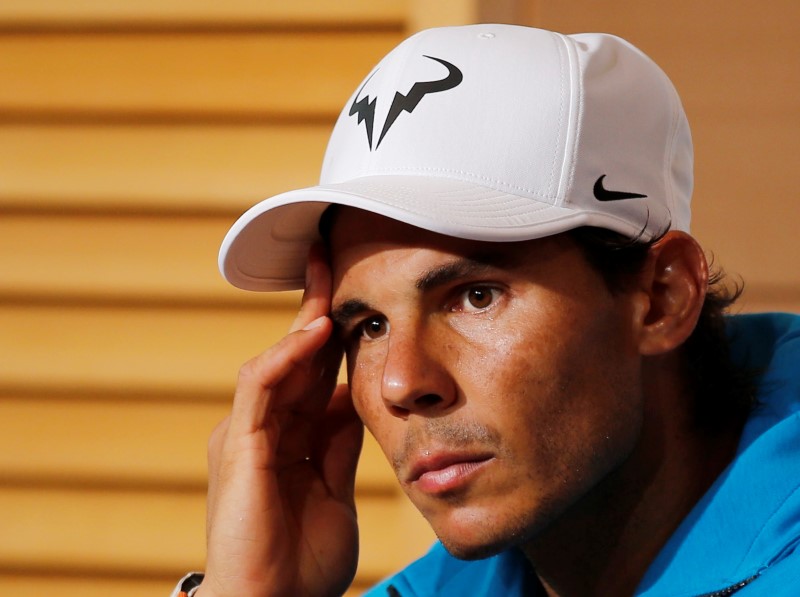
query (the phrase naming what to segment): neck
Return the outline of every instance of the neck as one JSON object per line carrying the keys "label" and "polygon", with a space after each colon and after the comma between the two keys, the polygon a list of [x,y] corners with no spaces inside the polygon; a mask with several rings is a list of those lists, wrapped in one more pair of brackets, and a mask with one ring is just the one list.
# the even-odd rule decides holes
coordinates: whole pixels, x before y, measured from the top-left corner
{"label": "neck", "polygon": [[523,548],[550,597],[631,595],[652,561],[683,519],[731,460],[735,452],[741,426],[711,435],[697,429],[692,420],[691,399],[683,386],[668,383],[676,378],[677,363],[659,359],[648,366],[651,381],[645,389],[645,413],[640,441],[628,459],[602,482]]}

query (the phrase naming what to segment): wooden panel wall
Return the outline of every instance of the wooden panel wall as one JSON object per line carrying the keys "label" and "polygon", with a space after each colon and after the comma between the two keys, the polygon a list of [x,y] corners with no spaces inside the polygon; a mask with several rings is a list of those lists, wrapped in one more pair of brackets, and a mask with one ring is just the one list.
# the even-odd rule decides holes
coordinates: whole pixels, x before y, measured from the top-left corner
{"label": "wooden panel wall", "polygon": [[[238,214],[265,195],[315,183],[328,132],[344,100],[377,59],[407,34],[410,9],[403,0],[292,1],[104,0],[65,3],[54,0],[8,0],[0,4],[0,531],[0,594],[16,596],[166,595],[183,572],[204,567],[205,444],[211,428],[226,414],[240,363],[282,337],[300,297],[295,293],[266,296],[237,291],[223,282],[215,268],[220,239]],[[354,593],[421,553],[431,541],[431,533],[402,496],[375,444],[368,441],[357,480],[363,552]]]}
{"label": "wooden panel wall", "polygon": [[[6,0],[0,4],[0,531],[0,595],[163,595],[186,569],[202,568],[206,436],[226,412],[239,364],[283,335],[297,302],[297,294],[261,296],[236,291],[222,282],[214,267],[219,240],[238,213],[265,195],[315,182],[328,131],[342,102],[378,57],[416,27],[482,20],[532,23],[565,31],[608,30],[632,39],[665,67],[680,90],[694,128],[698,158],[695,232],[725,266],[748,280],[745,308],[800,309],[800,286],[793,227],[799,216],[792,162],[798,152],[798,8],[789,0],[757,6],[743,1],[658,3],[633,0],[494,0],[368,0],[326,1],[92,0],[72,4],[52,0]],[[354,593],[422,551],[432,535],[400,495],[374,444],[369,441],[357,484],[364,549]]]}

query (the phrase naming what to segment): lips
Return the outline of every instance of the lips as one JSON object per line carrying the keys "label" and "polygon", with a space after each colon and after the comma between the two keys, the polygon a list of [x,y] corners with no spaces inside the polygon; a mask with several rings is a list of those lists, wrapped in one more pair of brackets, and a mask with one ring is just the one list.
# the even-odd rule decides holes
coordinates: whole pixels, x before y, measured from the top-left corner
{"label": "lips", "polygon": [[464,487],[484,468],[495,459],[490,453],[470,453],[438,452],[440,453],[427,454],[414,462],[407,477],[407,483],[426,493],[435,494],[449,493]]}

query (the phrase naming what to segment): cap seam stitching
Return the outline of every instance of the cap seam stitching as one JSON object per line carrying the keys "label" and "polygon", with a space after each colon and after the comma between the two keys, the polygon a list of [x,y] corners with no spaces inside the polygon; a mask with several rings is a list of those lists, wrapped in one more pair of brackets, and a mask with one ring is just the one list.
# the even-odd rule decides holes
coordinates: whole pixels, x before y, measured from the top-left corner
{"label": "cap seam stitching", "polygon": [[676,203],[676,191],[672,174],[672,165],[675,160],[676,143],[678,134],[680,118],[679,117],[679,101],[677,97],[677,93],[669,80],[666,80],[667,91],[670,96],[670,101],[672,109],[668,150],[665,154],[665,160],[662,173],[667,194],[666,201],[667,213],[670,223],[670,228],[672,228],[674,223],[674,210]]}
{"label": "cap seam stitching", "polygon": [[[558,134],[556,140],[556,150],[553,155],[550,173],[550,179],[548,187],[548,194],[556,200],[554,190],[555,173],[557,166],[559,149],[561,148],[562,132],[562,127],[564,119],[565,82],[564,55],[564,49],[562,43],[556,42],[556,48],[560,61],[560,89],[559,118],[557,126]],[[567,60],[567,66],[569,66],[569,61]],[[565,152],[561,150],[562,155]],[[555,34],[553,37],[555,41]]]}
{"label": "cap seam stitching", "polygon": [[[544,200],[554,201],[556,199],[552,195],[544,194],[535,190],[514,185],[510,185],[500,180],[484,176],[467,171],[447,168],[443,168],[421,167],[417,166],[406,168],[384,168],[383,172],[388,174],[383,174],[376,172],[370,172],[369,177],[386,175],[387,176],[392,176],[387,173],[416,172],[436,172],[454,174],[473,178],[473,179],[495,184],[502,188],[524,192]],[[454,179],[463,182],[471,182],[467,180]],[[354,181],[359,180],[356,178],[351,180]],[[338,183],[328,183],[332,185]]]}

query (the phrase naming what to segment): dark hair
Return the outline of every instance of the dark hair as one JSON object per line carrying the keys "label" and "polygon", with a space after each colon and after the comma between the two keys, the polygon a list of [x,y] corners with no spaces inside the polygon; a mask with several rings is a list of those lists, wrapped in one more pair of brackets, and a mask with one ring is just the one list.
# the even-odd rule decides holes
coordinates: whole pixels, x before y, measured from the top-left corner
{"label": "dark hair", "polygon": [[[729,284],[722,269],[712,269],[705,300],[695,329],[683,346],[683,354],[689,386],[694,398],[695,419],[698,426],[710,431],[720,430],[735,422],[741,424],[756,403],[755,373],[737,365],[731,360],[728,336],[726,332],[725,316],[728,309],[741,295],[743,284]],[[612,293],[624,292],[633,277],[643,267],[650,249],[663,235],[646,242],[637,237],[632,239],[606,229],[584,227],[572,230],[567,233],[579,246],[588,262],[602,275],[607,286]]]}
{"label": "dark hair", "polygon": [[339,211],[339,205],[334,203],[327,206],[321,215],[318,224],[318,232],[325,246],[329,248],[335,214]]}

